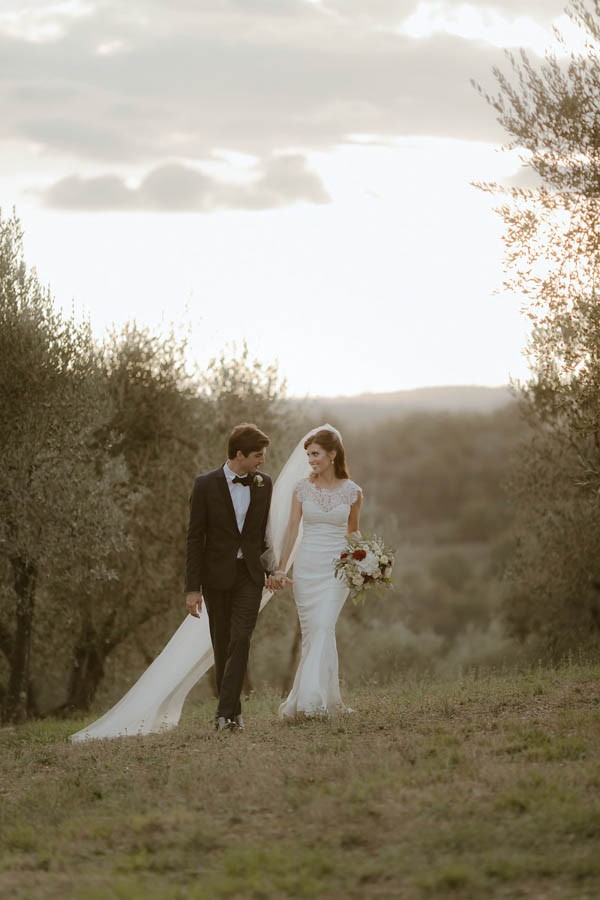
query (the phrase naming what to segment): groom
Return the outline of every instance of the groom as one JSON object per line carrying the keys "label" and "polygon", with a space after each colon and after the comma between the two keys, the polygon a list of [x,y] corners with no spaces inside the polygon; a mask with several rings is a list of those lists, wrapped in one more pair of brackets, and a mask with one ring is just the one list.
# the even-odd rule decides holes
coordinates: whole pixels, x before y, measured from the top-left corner
{"label": "groom", "polygon": [[240,699],[248,658],[250,641],[257,619],[263,589],[268,583],[260,557],[266,549],[266,529],[272,494],[272,482],[268,475],[259,474],[270,440],[255,424],[242,423],[234,428],[228,439],[228,459],[222,467],[196,478],[190,500],[190,516],[187,541],[186,588],[186,607],[191,615],[198,617],[204,601],[206,606],[215,661],[216,682],[219,698],[215,726],[219,731],[244,729]]}

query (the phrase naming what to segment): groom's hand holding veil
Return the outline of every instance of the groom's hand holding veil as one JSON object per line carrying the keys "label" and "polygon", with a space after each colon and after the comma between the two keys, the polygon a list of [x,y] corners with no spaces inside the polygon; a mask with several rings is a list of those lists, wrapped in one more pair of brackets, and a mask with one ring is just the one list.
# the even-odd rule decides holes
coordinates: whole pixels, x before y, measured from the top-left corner
{"label": "groom's hand holding veil", "polygon": [[193,592],[189,592],[186,596],[186,607],[189,614],[199,619],[202,608],[203,600],[202,591],[195,591]]}

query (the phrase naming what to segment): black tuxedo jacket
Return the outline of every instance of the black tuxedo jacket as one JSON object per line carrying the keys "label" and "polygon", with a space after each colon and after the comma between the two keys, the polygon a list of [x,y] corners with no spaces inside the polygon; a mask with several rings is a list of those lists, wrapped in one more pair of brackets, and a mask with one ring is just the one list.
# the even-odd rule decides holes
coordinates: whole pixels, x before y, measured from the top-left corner
{"label": "black tuxedo jacket", "polygon": [[187,541],[186,592],[199,591],[202,587],[226,590],[233,586],[236,576],[236,559],[240,547],[252,579],[260,586],[264,585],[265,571],[260,558],[267,548],[266,529],[272,494],[272,481],[268,475],[261,473],[262,485],[253,484],[250,488],[250,502],[242,532],[238,528],[232,500],[224,471],[220,468],[196,477],[190,499],[190,516]]}

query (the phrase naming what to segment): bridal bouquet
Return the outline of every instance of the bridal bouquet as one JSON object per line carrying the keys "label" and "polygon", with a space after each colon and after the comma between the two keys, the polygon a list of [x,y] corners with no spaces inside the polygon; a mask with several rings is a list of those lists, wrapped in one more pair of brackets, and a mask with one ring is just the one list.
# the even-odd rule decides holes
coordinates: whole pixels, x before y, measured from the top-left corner
{"label": "bridal bouquet", "polygon": [[380,538],[374,536],[370,539],[355,539],[349,535],[346,546],[339,559],[335,560],[334,567],[336,577],[350,588],[350,596],[355,604],[364,598],[364,594],[367,589],[373,587],[392,587],[391,575],[394,561],[393,553]]}

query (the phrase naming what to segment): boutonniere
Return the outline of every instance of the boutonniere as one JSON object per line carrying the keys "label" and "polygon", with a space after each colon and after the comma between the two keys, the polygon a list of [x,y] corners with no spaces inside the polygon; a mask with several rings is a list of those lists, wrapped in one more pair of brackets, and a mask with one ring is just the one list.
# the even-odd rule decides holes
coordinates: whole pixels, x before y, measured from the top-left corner
{"label": "boutonniere", "polygon": [[255,474],[253,480],[253,486],[259,488],[264,487],[264,481],[263,477],[259,474]]}

